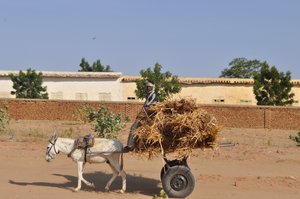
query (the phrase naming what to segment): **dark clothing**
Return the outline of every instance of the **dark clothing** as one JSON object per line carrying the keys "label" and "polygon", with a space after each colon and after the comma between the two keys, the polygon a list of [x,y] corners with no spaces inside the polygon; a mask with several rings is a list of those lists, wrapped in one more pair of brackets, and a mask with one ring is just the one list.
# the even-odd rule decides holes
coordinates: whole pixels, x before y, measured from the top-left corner
{"label": "dark clothing", "polygon": [[[136,120],[132,125],[130,131],[127,142],[126,150],[132,150],[134,146],[134,138],[133,138],[135,130],[138,128],[138,124]],[[145,102],[143,106],[143,109],[147,109],[148,108],[153,104],[151,103],[158,102],[158,98],[156,94],[153,89],[153,91],[148,94]]]}

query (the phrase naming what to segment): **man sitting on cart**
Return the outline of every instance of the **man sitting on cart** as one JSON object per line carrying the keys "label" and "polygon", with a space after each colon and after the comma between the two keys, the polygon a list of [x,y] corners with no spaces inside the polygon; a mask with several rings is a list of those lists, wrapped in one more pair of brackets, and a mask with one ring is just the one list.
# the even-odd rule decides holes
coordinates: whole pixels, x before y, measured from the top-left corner
{"label": "man sitting on cart", "polygon": [[[148,81],[146,81],[147,91],[146,101],[145,101],[143,106],[142,108],[147,114],[147,109],[154,103],[158,102],[158,97],[156,93],[155,92],[155,85],[152,83]],[[136,120],[132,125],[129,133],[127,142],[127,146],[124,147],[123,151],[126,152],[132,151],[134,148],[134,135],[135,131],[138,127],[138,123]]]}

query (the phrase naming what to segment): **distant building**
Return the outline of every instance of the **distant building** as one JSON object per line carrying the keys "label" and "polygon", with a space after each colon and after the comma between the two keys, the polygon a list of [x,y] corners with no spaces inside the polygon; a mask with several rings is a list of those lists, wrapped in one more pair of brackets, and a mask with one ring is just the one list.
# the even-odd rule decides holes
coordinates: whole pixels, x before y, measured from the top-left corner
{"label": "distant building", "polygon": [[[68,100],[108,101],[139,101],[135,95],[134,90],[136,89],[136,85],[135,81],[141,77],[137,76],[124,76],[119,72],[54,72],[42,71],[43,74],[44,86],[47,86],[47,91],[49,95],[49,99]],[[173,96],[176,98],[190,97],[196,99],[197,103],[206,104],[221,104],[244,105],[256,105],[255,95],[253,93],[253,79],[221,78],[179,78],[182,88],[181,92]],[[0,98],[15,98],[9,93],[13,90],[12,85],[13,85],[8,75],[11,73],[18,75],[19,71],[0,71]],[[300,106],[300,80],[291,80],[294,86],[292,90],[295,95],[294,99],[295,101],[294,106]]]}
{"label": "distant building", "polygon": [[[115,72],[54,72],[42,71],[43,75],[43,86],[47,86],[47,91],[49,95],[49,99],[70,100],[78,100],[101,101],[120,101],[122,94],[122,87],[120,81],[123,73]],[[16,97],[10,94],[13,89],[13,84],[8,75],[12,73],[16,75],[20,72],[17,71],[0,71],[0,98],[12,98]]]}
{"label": "distant building", "polygon": [[[244,105],[256,105],[256,101],[255,96],[253,92],[254,79],[226,78],[178,78],[182,86],[182,89],[180,93],[174,95],[175,99],[176,98],[188,97],[196,99],[197,103],[204,104],[221,104]],[[122,82],[123,86],[123,100],[134,100],[135,96],[134,92],[135,88],[135,81],[141,77],[133,76],[123,76]],[[299,102],[300,100],[300,80],[292,80],[293,86],[292,91],[295,95],[294,99],[295,101],[294,106],[300,106]]]}

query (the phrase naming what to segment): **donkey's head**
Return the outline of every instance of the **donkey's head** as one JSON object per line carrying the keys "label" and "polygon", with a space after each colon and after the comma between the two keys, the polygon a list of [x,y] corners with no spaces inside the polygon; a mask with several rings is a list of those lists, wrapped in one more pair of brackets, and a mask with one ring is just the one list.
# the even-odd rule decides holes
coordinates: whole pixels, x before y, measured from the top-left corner
{"label": "donkey's head", "polygon": [[52,136],[49,141],[48,145],[47,146],[45,158],[47,162],[48,160],[48,162],[53,159],[54,159],[55,155],[59,153],[59,152],[56,147],[56,142],[58,138],[57,134],[54,132]]}

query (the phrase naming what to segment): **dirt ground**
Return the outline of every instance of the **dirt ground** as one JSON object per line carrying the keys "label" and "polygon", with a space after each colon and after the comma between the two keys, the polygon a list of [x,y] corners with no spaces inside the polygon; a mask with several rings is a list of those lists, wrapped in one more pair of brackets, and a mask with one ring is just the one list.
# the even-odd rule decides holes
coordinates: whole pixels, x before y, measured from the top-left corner
{"label": "dirt ground", "polygon": [[[157,157],[151,160],[139,157],[133,154],[124,154],[124,168],[127,174],[127,191],[124,195],[117,192],[121,187],[121,181],[120,177],[113,183],[111,192],[105,192],[104,187],[111,174],[110,168],[105,164],[87,164],[84,175],[86,179],[95,183],[95,190],[84,185],[81,191],[76,193],[72,191],[77,184],[77,173],[76,165],[64,155],[57,155],[55,159],[49,163],[44,160],[47,141],[54,129],[63,137],[74,137],[91,131],[90,126],[74,122],[62,121],[58,122],[48,121],[11,121],[8,131],[0,136],[0,198],[6,199],[29,198],[49,199],[56,198],[108,198],[112,199],[125,198],[150,198],[159,193],[162,188],[160,180],[160,171],[163,165],[161,157]],[[191,157],[188,162],[197,183],[193,192],[188,198],[193,199],[214,199],[218,198],[227,199],[251,199],[255,198],[274,199],[279,198],[298,199],[300,194],[300,149],[293,141],[289,139],[289,135],[296,135],[297,131],[281,130],[249,129],[223,129],[220,134],[220,140],[225,139],[235,143],[235,147],[222,147],[215,150],[195,151],[196,156]],[[121,134],[120,138],[124,144],[125,142],[129,126]]]}

